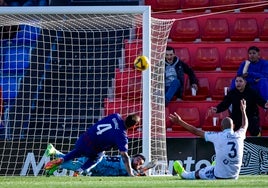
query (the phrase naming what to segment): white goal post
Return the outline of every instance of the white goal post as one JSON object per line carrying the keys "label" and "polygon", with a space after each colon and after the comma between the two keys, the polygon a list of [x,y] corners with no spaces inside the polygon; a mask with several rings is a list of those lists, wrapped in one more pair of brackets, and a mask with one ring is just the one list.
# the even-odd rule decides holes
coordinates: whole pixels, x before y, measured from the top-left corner
{"label": "white goal post", "polygon": [[[43,175],[43,166],[49,159],[43,155],[47,144],[51,143],[59,150],[65,153],[71,150],[78,136],[94,123],[106,115],[116,112],[125,117],[130,113],[136,112],[142,116],[142,127],[138,127],[128,131],[130,156],[139,153],[144,154],[148,162],[154,159],[158,159],[158,164],[154,170],[150,171],[148,175],[163,175],[167,173],[167,155],[165,117],[164,82],[164,57],[170,29],[174,20],[163,20],[151,18],[151,11],[149,6],[98,6],[86,7],[73,6],[63,7],[0,7],[1,49],[1,87],[3,104],[2,109],[2,121],[0,125],[0,175]],[[141,54],[147,56],[150,62],[149,70],[141,72],[134,69],[133,64],[134,59]],[[116,149],[106,153],[113,155],[118,154]],[[70,172],[64,171],[56,175],[65,175]]]}

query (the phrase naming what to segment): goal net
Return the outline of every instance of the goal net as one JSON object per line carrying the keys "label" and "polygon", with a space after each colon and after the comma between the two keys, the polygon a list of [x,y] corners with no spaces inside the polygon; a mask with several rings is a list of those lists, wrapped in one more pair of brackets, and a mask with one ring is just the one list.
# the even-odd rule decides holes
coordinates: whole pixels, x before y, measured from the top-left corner
{"label": "goal net", "polygon": [[[137,112],[142,118],[141,126],[128,130],[129,142],[129,156],[142,152],[147,157],[147,162],[153,159],[158,159],[158,164],[155,169],[150,172],[151,175],[161,175],[166,173],[167,165],[165,115],[164,92],[164,61],[166,44],[173,20],[163,20],[151,18],[149,6],[118,7],[37,7],[33,9],[28,7],[0,7],[1,49],[1,101],[2,105],[0,131],[0,175],[42,175],[44,164],[50,160],[43,155],[48,143],[52,143],[57,149],[65,153],[73,149],[73,145],[81,133],[103,117],[112,113],[120,113],[124,119],[129,113]],[[150,68],[142,72],[134,69],[133,64],[135,58],[141,54],[146,55],[150,61]],[[106,153],[113,155],[119,154],[115,149]],[[68,171],[63,171],[57,175],[68,175]]]}

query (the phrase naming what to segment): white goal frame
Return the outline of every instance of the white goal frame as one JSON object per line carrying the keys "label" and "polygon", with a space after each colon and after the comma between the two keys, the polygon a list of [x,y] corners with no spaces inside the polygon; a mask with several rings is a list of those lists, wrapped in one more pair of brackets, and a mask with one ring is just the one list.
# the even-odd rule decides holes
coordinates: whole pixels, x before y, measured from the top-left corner
{"label": "white goal frame", "polygon": [[[49,14],[102,14],[143,14],[142,19],[143,27],[142,31],[143,41],[142,43],[143,55],[147,56],[150,63],[151,57],[151,10],[150,6],[98,6],[94,7],[80,6],[66,6],[62,7],[58,6],[56,7],[0,7],[0,15],[23,15],[40,14],[44,15]],[[152,120],[151,97],[151,68],[150,65],[148,70],[142,72],[142,78],[143,82],[142,89],[142,106],[143,126],[142,130],[143,134],[142,141],[142,152],[148,161],[152,161],[151,152],[151,124]],[[19,20],[17,24],[22,24]],[[161,97],[164,98],[163,93]],[[23,24],[29,24],[28,22]]]}

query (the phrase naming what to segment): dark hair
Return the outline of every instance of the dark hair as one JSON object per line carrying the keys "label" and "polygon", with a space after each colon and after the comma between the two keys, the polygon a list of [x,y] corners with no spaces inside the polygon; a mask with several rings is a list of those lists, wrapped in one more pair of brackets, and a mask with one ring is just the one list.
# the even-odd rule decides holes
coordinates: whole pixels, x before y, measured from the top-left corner
{"label": "dark hair", "polygon": [[132,156],[131,163],[132,168],[135,170],[138,170],[136,169],[135,168],[133,164],[133,162],[134,158],[139,157],[141,157],[144,162],[146,161],[146,159],[144,155],[140,154],[135,154],[137,155]]}
{"label": "dark hair", "polygon": [[260,50],[259,48],[255,46],[252,46],[248,48],[248,52],[252,50],[256,51],[257,52],[261,51]]}
{"label": "dark hair", "polygon": [[173,47],[169,46],[167,46],[166,49],[166,51],[171,51],[172,50],[175,54],[175,49]]}
{"label": "dark hair", "polygon": [[246,77],[242,74],[238,74],[235,76],[235,80],[237,77],[240,77],[244,79],[245,81],[246,79]]}
{"label": "dark hair", "polygon": [[135,155],[131,158],[140,157],[145,161],[146,161],[146,159],[144,155],[140,154],[137,154]]}
{"label": "dark hair", "polygon": [[132,114],[128,116],[127,117],[125,120],[125,125],[127,129],[139,123],[140,119],[139,115],[135,114]]}

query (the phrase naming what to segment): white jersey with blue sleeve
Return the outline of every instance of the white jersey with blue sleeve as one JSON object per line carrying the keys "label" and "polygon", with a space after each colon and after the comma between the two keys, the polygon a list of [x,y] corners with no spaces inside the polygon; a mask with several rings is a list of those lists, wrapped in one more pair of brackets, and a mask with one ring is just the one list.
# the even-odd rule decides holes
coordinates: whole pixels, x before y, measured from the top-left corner
{"label": "white jersey with blue sleeve", "polygon": [[205,135],[205,140],[213,143],[216,155],[216,164],[214,168],[214,174],[216,178],[228,178],[237,179],[239,175],[242,163],[243,153],[244,144],[244,140],[246,136],[246,131],[244,128],[240,128],[238,131],[234,132],[233,130],[229,129],[225,129],[224,131],[220,132],[206,132]]}

